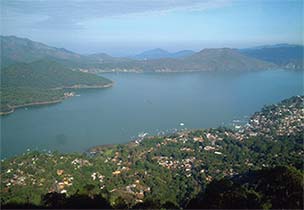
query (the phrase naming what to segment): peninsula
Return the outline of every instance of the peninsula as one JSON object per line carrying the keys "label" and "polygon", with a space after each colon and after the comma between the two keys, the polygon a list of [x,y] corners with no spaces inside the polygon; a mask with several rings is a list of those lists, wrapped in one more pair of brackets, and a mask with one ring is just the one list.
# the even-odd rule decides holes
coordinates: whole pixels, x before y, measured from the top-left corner
{"label": "peninsula", "polygon": [[58,103],[69,97],[73,96],[75,94],[70,90],[96,88],[105,88],[113,86],[113,82],[103,77],[93,74],[70,69],[52,60],[40,60],[30,63],[21,63],[13,64],[5,68],[1,69],[1,83],[0,94],[1,100],[0,115],[12,113],[16,109],[22,107]]}

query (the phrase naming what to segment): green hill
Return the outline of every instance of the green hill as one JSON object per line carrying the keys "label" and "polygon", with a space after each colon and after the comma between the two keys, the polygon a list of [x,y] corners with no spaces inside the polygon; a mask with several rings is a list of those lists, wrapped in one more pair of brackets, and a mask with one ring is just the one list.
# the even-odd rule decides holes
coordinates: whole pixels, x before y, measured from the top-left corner
{"label": "green hill", "polygon": [[52,47],[47,45],[24,38],[12,36],[0,36],[1,46],[1,86],[0,93],[1,99],[0,114],[8,113],[12,112],[15,108],[31,105],[36,105],[60,102],[69,95],[66,88],[99,88],[109,86],[112,82],[108,79],[91,74],[79,71],[79,69],[86,68],[92,68],[95,64],[100,62],[97,59],[78,54],[67,50],[63,48]]}
{"label": "green hill", "polygon": [[1,59],[2,57],[1,66],[4,67],[14,63],[21,62],[28,63],[39,60],[49,58],[56,58],[60,59],[75,60],[80,59],[83,57],[76,53],[67,50],[62,48],[51,47],[42,43],[36,42],[26,38],[21,38],[14,36],[0,36],[1,46]]}
{"label": "green hill", "polygon": [[234,72],[241,72],[272,69],[277,65],[263,61],[243,55],[236,50],[227,48],[220,48],[218,49],[205,49],[199,52],[187,57],[179,59],[168,58],[166,59],[159,59],[144,61],[140,62],[144,71],[171,72],[176,72],[183,71],[181,72],[194,71],[211,71]]}
{"label": "green hill", "polygon": [[302,69],[303,71],[304,65],[304,46],[300,45],[280,44],[276,44],[278,45],[261,46],[261,47],[250,48],[238,50],[242,53],[248,56],[249,56],[266,61],[274,63],[282,67],[289,69]]}
{"label": "green hill", "polygon": [[123,62],[128,62],[133,60],[125,58],[118,58],[110,56],[104,53],[95,54],[86,56],[61,48],[52,47],[42,43],[30,40],[30,39],[13,36],[0,36],[1,48],[1,58],[0,62],[2,68],[16,63],[29,63],[40,60],[45,59],[52,60],[62,64],[67,67],[72,68],[82,68],[91,69],[99,68],[100,65],[104,65],[109,63],[117,65]]}
{"label": "green hill", "polygon": [[42,60],[29,63],[19,63],[11,65],[5,68],[1,69],[1,87],[0,91],[1,101],[1,107],[0,112],[9,112],[18,107],[22,106],[58,102],[64,99],[67,95],[65,89],[78,88],[99,88],[106,87],[112,84],[110,80],[93,74],[81,72],[76,70],[72,70],[56,62],[48,60]]}
{"label": "green hill", "polygon": [[1,87],[24,87],[47,88],[51,88],[70,87],[78,85],[99,86],[103,86],[112,82],[109,80],[95,75],[74,70],[74,71],[58,63],[52,61],[46,60],[42,60],[40,61],[36,61],[28,64],[24,63],[15,64],[1,70]]}
{"label": "green hill", "polygon": [[[275,65],[270,63],[253,58],[240,54],[237,50],[228,48],[221,48],[217,49],[205,49],[183,60],[190,64],[184,68],[189,69],[193,68],[197,70],[202,69],[206,71],[248,71],[265,70],[276,67]],[[191,65],[195,65],[195,67],[191,67]]]}

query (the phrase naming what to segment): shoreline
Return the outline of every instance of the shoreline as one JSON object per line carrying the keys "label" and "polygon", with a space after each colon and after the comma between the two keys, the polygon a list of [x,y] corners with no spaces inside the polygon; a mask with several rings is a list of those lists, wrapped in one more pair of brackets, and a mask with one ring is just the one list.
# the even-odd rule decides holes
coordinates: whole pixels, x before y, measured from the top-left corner
{"label": "shoreline", "polygon": [[54,88],[51,88],[55,90],[66,89],[77,89],[75,90],[80,89],[99,89],[112,87],[114,84],[113,80],[112,82],[107,84],[101,85],[80,85],[66,86]]}
{"label": "shoreline", "polygon": [[[116,146],[122,145],[130,147],[138,146],[143,140],[147,140],[157,138],[162,138],[169,137],[170,135],[182,137],[188,135],[192,132],[199,131],[210,133],[214,133],[214,130],[222,129],[224,127],[218,126],[214,127],[194,128],[188,128],[184,130],[179,130],[172,133],[156,134],[149,135],[144,137],[139,137],[134,139],[130,139],[126,141],[119,143],[114,143],[100,144],[92,146],[89,146],[85,149],[81,151],[76,152],[82,154],[93,155],[96,153],[103,152],[103,150],[118,147]],[[263,114],[265,108],[263,108],[258,111],[254,113],[248,118],[247,123],[238,128],[231,129],[231,128],[225,126],[224,128],[228,129],[228,134],[226,134],[226,129],[225,134],[226,136],[230,133],[237,134],[239,135],[233,137],[240,141],[244,141],[245,136],[247,138],[257,136],[253,130],[252,132],[252,125],[246,125],[250,122],[254,124],[255,120],[255,115]],[[297,95],[291,97],[272,104],[269,104],[265,107],[271,107],[275,105],[277,107],[284,107],[286,102],[299,98],[303,101],[304,96]],[[1,157],[1,160],[7,159],[13,157],[20,155],[15,153],[14,155],[7,157]],[[69,154],[77,151],[65,152],[55,150],[61,154]],[[215,137],[208,137],[207,135],[203,138],[207,139],[213,138]],[[35,149],[31,151],[43,151],[39,149],[35,150]],[[240,135],[243,135],[242,139],[239,139]],[[199,140],[193,140],[196,141],[201,141]],[[283,134],[278,134],[281,135]]]}
{"label": "shoreline", "polygon": [[0,116],[8,115],[9,114],[13,113],[16,109],[20,108],[33,106],[46,105],[52,104],[59,103],[66,99],[67,97],[66,98],[50,101],[35,102],[26,104],[19,105],[15,106],[11,106],[11,110],[6,112],[0,112]]}
{"label": "shoreline", "polygon": [[134,69],[126,70],[122,69],[122,70],[117,69],[113,70],[101,70],[103,69],[97,70],[92,70],[93,75],[94,74],[113,73],[140,73],[138,74],[145,73],[190,73],[209,72],[224,73],[228,73],[226,72],[233,73],[245,73],[252,72],[265,71],[278,70],[276,69],[285,70],[293,70],[298,71],[296,70],[303,71],[304,69],[292,69],[280,67],[276,67],[278,68],[274,68],[256,69],[243,71],[243,70],[224,71],[220,70],[211,70],[207,69],[203,70],[185,70],[187,69],[181,70],[166,69],[148,70],[142,70]]}
{"label": "shoreline", "polygon": [[[72,96],[63,96],[62,98],[50,101],[33,102],[31,103],[24,104],[13,106],[9,106],[11,109],[8,111],[6,111],[0,112],[0,116],[3,116],[8,115],[14,113],[16,109],[21,108],[35,106],[40,106],[54,104],[59,103],[70,97],[73,97],[74,95]],[[54,88],[58,90],[59,89],[95,89],[108,88],[113,86],[114,82],[111,82],[111,83],[104,85],[95,85],[91,86],[85,85],[76,85],[68,87],[64,87]]]}

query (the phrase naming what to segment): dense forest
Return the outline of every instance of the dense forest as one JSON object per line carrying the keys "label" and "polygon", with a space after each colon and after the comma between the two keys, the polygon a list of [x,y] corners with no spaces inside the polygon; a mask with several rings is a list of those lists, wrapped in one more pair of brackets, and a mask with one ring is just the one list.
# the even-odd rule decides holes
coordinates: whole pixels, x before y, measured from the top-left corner
{"label": "dense forest", "polygon": [[207,185],[205,191],[192,200],[188,204],[187,208],[192,209],[212,209],[216,208],[225,209],[270,209],[303,209],[303,172],[301,172],[292,167],[284,166],[278,166],[273,168],[266,168],[254,171],[250,171],[231,178],[223,178],[219,180],[215,180]]}
{"label": "dense forest", "polygon": [[30,63],[19,63],[11,65],[5,68],[1,69],[1,86],[0,91],[1,103],[0,112],[9,112],[18,107],[24,105],[49,103],[57,102],[62,100],[70,94],[68,89],[83,88],[100,88],[111,84],[111,81],[103,77],[92,74],[70,69],[58,63],[51,60],[41,60]]}
{"label": "dense forest", "polygon": [[159,208],[172,209],[195,208],[261,208],[265,209],[276,208],[303,209],[303,134],[304,122],[303,103],[304,97],[297,96],[283,101],[279,104],[267,106],[252,116],[247,124],[238,129],[221,128],[190,130],[183,131],[164,136],[149,136],[126,144],[99,146],[92,148],[85,153],[77,153],[65,154],[54,152],[27,151],[22,155],[10,158],[1,162],[1,203],[3,208],[125,208]]}

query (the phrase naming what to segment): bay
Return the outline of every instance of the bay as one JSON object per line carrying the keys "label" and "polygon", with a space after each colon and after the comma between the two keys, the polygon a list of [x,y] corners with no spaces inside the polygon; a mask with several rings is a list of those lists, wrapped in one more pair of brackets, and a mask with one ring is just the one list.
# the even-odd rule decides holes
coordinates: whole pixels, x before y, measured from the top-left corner
{"label": "bay", "polygon": [[9,115],[0,117],[1,127],[1,158],[5,158],[23,153],[28,149],[35,150],[57,150],[63,152],[71,152],[84,151],[93,146],[107,144],[126,143],[140,134],[146,132],[153,135],[163,131],[168,132],[178,129],[206,128],[224,125],[229,125],[233,122],[246,121],[250,115],[259,110],[266,104],[276,103],[283,99],[296,95],[303,95],[303,71],[272,70],[238,74],[230,73],[213,73],[207,72],[185,73],[106,73],[101,75],[115,81],[114,86],[106,89],[82,90],[77,92],[78,96],[72,97],[58,104],[46,106],[22,108]]}

